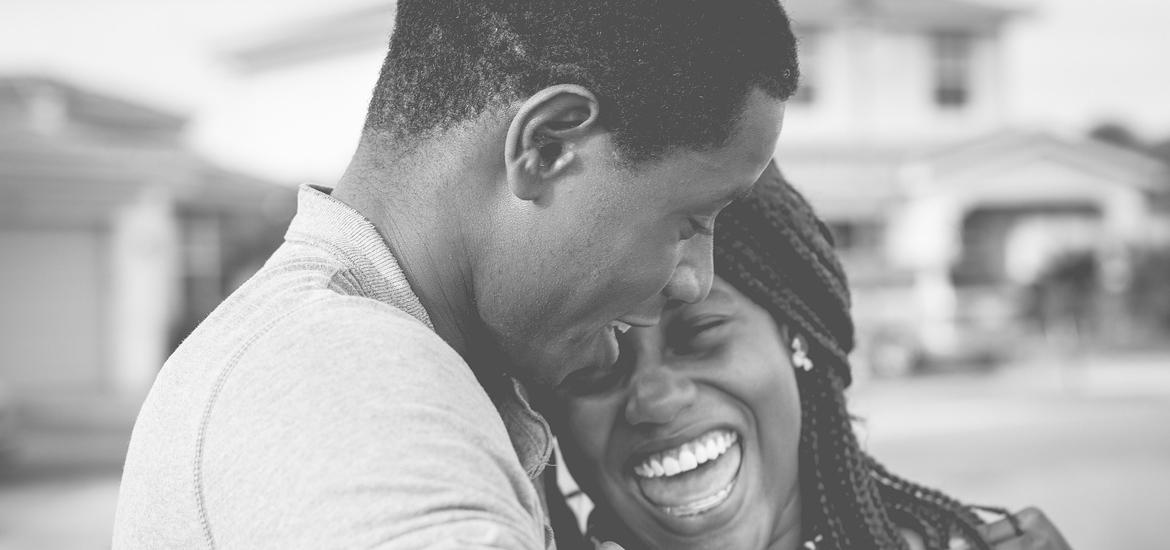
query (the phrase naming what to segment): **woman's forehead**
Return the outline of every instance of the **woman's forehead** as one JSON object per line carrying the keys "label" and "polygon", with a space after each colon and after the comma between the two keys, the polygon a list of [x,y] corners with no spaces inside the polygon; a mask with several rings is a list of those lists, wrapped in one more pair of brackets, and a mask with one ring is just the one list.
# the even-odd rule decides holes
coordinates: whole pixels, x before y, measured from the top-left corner
{"label": "woman's forehead", "polygon": [[731,308],[740,309],[752,303],[733,286],[722,278],[716,276],[713,280],[712,286],[707,298],[700,302],[693,304],[674,302],[667,309],[667,314],[682,315],[689,312],[702,311],[712,308],[720,308],[727,309]]}
{"label": "woman's forehead", "polygon": [[704,302],[716,305],[742,305],[749,300],[731,284],[719,276],[715,276],[712,285],[710,293]]}

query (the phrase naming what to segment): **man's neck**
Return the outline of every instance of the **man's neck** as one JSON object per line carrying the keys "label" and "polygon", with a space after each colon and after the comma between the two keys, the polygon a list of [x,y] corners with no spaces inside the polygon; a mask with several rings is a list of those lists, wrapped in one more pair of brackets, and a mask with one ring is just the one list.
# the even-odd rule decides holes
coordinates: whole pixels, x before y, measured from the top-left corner
{"label": "man's neck", "polygon": [[[426,188],[426,182],[402,180],[410,175],[393,176],[351,167],[337,184],[332,196],[356,210],[373,223],[395,256],[412,289],[427,312],[437,334],[461,355],[466,356],[468,336],[474,317],[470,270],[471,261],[456,218],[448,214],[441,201],[435,201],[432,193],[417,190]],[[402,185],[403,193],[393,199],[388,199],[386,189]]]}

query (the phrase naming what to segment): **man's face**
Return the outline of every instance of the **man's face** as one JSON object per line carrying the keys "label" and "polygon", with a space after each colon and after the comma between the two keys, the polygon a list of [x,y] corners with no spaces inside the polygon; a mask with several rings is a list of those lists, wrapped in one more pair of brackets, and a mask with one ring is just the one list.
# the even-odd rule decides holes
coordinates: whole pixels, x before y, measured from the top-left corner
{"label": "man's face", "polygon": [[734,198],[750,189],[772,157],[783,118],[783,102],[759,92],[750,93],[742,118],[725,146],[700,151],[681,150],[635,167],[624,167],[608,133],[601,133],[574,144],[575,164],[543,200],[510,202],[494,222],[488,238],[492,252],[485,260],[475,284],[476,307],[490,334],[512,364],[505,367],[524,382],[555,387],[569,374],[580,369],[610,368],[619,358],[615,330],[656,324],[666,303],[673,300],[690,303],[702,300],[709,291],[712,277],[712,229],[716,215]]}

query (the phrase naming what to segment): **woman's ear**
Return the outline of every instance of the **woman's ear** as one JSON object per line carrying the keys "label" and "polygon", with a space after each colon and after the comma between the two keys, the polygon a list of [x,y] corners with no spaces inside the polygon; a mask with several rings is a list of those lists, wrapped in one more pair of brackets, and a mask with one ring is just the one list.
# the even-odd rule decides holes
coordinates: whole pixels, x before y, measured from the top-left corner
{"label": "woman's ear", "polygon": [[578,158],[574,149],[582,140],[598,130],[599,103],[593,94],[582,86],[565,84],[544,88],[525,101],[514,116],[507,132],[505,150],[505,164],[508,183],[513,194],[522,200],[535,201],[545,197],[550,191],[550,184],[567,172]]}

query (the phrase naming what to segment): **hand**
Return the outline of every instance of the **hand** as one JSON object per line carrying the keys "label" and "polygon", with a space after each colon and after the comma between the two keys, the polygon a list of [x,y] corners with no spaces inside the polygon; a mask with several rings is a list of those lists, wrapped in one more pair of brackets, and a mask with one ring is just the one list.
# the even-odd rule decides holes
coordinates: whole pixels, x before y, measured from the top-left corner
{"label": "hand", "polygon": [[984,539],[996,550],[1072,550],[1061,533],[1039,509],[1030,507],[1014,514],[1020,531],[1016,531],[1009,518],[984,525],[978,528]]}

